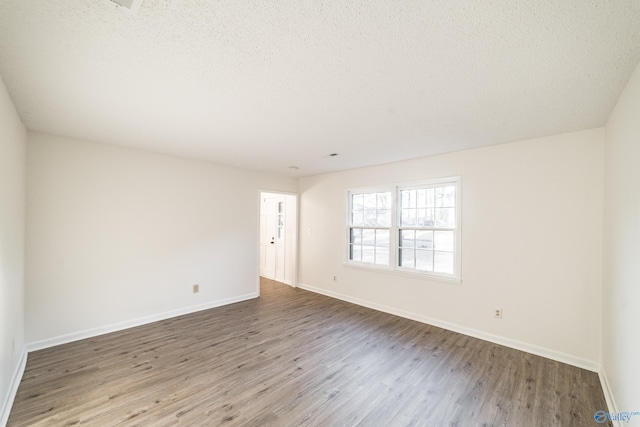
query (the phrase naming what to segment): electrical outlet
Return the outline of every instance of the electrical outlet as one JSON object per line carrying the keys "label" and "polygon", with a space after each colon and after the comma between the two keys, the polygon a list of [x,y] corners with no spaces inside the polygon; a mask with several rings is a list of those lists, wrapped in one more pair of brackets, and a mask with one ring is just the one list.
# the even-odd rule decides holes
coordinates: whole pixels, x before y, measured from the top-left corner
{"label": "electrical outlet", "polygon": [[502,319],[502,309],[497,308],[494,313],[494,317],[498,319]]}
{"label": "electrical outlet", "polygon": [[336,282],[337,282],[337,276],[333,276],[333,281]]}
{"label": "electrical outlet", "polygon": [[199,291],[199,284],[194,284],[193,287],[193,293],[198,293]]}

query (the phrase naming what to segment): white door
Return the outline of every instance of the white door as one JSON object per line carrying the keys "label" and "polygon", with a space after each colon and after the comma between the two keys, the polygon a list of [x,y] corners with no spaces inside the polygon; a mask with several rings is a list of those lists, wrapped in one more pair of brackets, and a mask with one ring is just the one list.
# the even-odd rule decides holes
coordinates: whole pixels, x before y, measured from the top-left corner
{"label": "white door", "polygon": [[260,252],[259,256],[260,264],[260,275],[292,286],[296,286],[296,271],[295,267],[297,263],[296,253],[297,249],[297,195],[260,192]]}
{"label": "white door", "polygon": [[260,275],[269,279],[276,279],[276,266],[277,248],[276,244],[277,224],[278,217],[277,212],[277,204],[276,199],[271,197],[267,198],[261,198],[260,221]]}
{"label": "white door", "polygon": [[276,224],[275,249],[276,253],[275,262],[275,280],[281,282],[285,282],[285,238],[286,230],[285,223],[286,219],[285,214],[285,198],[281,196],[276,199]]}

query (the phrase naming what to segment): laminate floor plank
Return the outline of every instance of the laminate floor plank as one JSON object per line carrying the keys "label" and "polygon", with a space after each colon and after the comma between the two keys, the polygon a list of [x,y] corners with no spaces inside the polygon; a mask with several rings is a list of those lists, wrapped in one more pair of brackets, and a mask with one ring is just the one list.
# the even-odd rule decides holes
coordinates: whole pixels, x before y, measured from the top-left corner
{"label": "laminate floor plank", "polygon": [[261,297],[30,353],[7,426],[386,426],[592,426],[594,411],[607,408],[597,374],[534,355],[298,289],[261,278]]}

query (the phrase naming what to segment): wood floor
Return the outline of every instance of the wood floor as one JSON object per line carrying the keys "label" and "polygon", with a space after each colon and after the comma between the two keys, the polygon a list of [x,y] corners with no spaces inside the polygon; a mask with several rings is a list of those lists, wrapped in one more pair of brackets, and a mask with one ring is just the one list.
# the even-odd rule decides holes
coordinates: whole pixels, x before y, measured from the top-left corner
{"label": "wood floor", "polygon": [[268,280],[262,280],[261,298],[209,310],[31,353],[9,420],[8,426],[170,426],[503,426],[594,426],[594,411],[607,409],[597,374],[526,353],[290,287]]}

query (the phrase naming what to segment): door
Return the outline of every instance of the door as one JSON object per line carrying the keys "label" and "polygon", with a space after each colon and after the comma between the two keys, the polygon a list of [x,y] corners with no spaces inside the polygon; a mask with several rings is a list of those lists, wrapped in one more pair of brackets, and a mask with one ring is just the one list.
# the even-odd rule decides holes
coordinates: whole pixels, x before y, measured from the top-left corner
{"label": "door", "polygon": [[286,232],[285,225],[285,200],[283,196],[276,199],[276,225],[275,248],[276,255],[275,258],[275,280],[281,282],[285,282],[285,236]]}
{"label": "door", "polygon": [[277,214],[277,203],[275,197],[261,197],[260,222],[260,275],[269,279],[275,280],[276,276],[276,258],[277,254],[276,245],[276,239],[278,215]]}
{"label": "door", "polygon": [[261,276],[287,284],[291,286],[296,286],[297,244],[297,225],[298,221],[297,212],[297,195],[277,193],[261,192],[260,197],[259,270]]}

